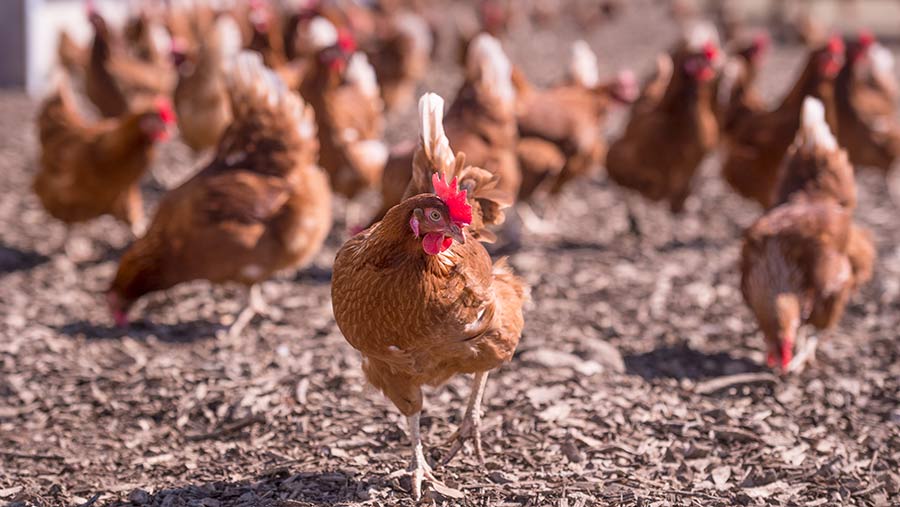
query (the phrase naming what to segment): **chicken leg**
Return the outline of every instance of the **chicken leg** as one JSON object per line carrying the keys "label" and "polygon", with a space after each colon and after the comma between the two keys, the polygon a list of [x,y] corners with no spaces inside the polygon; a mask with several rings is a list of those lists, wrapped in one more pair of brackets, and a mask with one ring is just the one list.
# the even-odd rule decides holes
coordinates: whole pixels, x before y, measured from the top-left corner
{"label": "chicken leg", "polygon": [[805,335],[801,335],[798,340],[797,347],[797,353],[792,359],[785,370],[788,373],[799,374],[804,370],[807,364],[814,364],[815,360],[815,355],[818,343],[818,337],[814,335],[807,338]]}
{"label": "chicken leg", "polygon": [[448,453],[442,460],[442,464],[447,464],[458,452],[462,448],[464,441],[471,438],[474,441],[476,456],[483,467],[485,460],[482,448],[480,433],[481,415],[482,417],[481,405],[486,384],[488,372],[480,372],[475,375],[472,390],[464,417],[460,427],[451,438],[449,442],[453,443]]}
{"label": "chicken leg", "polygon": [[259,284],[253,284],[248,288],[246,299],[247,301],[245,306],[239,314],[228,330],[228,338],[233,339],[239,336],[243,330],[255,315],[265,313],[266,306],[262,296]]}
{"label": "chicken leg", "polygon": [[390,474],[387,478],[396,478],[401,476],[410,475],[412,484],[412,493],[414,498],[417,502],[422,497],[422,483],[428,481],[439,492],[452,498],[460,498],[464,496],[461,491],[451,488],[435,477],[432,469],[425,458],[420,431],[420,411],[407,417],[413,454],[410,466],[407,470],[403,470]]}

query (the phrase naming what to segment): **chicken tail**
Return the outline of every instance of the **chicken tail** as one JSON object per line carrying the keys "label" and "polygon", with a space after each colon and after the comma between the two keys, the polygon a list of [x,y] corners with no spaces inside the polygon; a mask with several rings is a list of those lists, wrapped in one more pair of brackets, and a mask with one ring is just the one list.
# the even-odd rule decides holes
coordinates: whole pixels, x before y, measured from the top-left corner
{"label": "chicken tail", "polygon": [[379,98],[380,94],[375,72],[364,53],[360,52],[356,52],[350,58],[345,73],[345,78],[348,83],[360,90],[360,92],[371,99]]}
{"label": "chicken tail", "polygon": [[571,51],[571,58],[569,72],[574,82],[586,88],[593,88],[597,86],[599,82],[599,71],[597,57],[585,40],[578,40],[573,45]]}
{"label": "chicken tail", "polygon": [[837,142],[830,129],[826,120],[824,104],[818,99],[810,96],[804,99],[802,111],[801,124],[801,128],[797,135],[795,142],[798,146],[807,147],[813,149],[817,147],[823,148],[829,151],[837,150]]}
{"label": "chicken tail", "polygon": [[430,55],[434,44],[432,33],[426,21],[420,16],[411,12],[400,12],[395,15],[394,20],[395,26],[398,32],[409,41],[412,49],[411,53],[422,55]]}
{"label": "chicken tail", "polygon": [[240,53],[243,44],[241,31],[240,27],[234,17],[226,14],[219,17],[216,21],[214,27],[214,43],[217,47],[219,56],[226,61],[235,57]]}
{"label": "chicken tail", "polygon": [[279,76],[264,65],[261,54],[251,51],[242,51],[234,60],[226,75],[226,81],[236,125],[268,117],[275,125],[286,130],[292,129],[302,142],[315,140],[317,133],[313,109],[305,103],[298,94],[288,89]]}
{"label": "chicken tail", "polygon": [[499,225],[506,219],[502,210],[511,205],[513,197],[497,187],[498,179],[496,175],[482,168],[465,165],[465,153],[454,154],[444,131],[443,122],[443,111],[444,101],[438,94],[426,93],[419,101],[420,127],[420,141],[413,160],[412,179],[404,197],[432,191],[431,178],[435,172],[440,173],[445,181],[457,178],[460,188],[467,191],[469,202],[473,209],[473,220],[469,227],[471,235],[482,242],[493,242],[497,237],[485,227],[489,225]]}
{"label": "chicken tail", "polygon": [[513,108],[515,100],[515,91],[512,81],[512,66],[499,41],[487,33],[481,33],[471,43],[468,50],[466,66],[468,79],[479,84],[482,91],[498,101],[506,108]]}

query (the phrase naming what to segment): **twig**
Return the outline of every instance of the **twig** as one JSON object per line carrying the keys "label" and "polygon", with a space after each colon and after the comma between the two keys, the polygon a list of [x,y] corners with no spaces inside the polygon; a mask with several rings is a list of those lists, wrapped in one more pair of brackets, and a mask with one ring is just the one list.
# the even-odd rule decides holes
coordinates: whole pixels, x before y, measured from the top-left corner
{"label": "twig", "polygon": [[90,507],[100,498],[101,494],[102,493],[98,492],[93,495],[88,501],[84,503],[79,505],[78,507]]}
{"label": "twig", "polygon": [[209,433],[193,435],[188,435],[184,438],[189,441],[199,441],[218,438],[227,435],[237,432],[249,426],[266,422],[266,420],[264,416],[260,414],[244,418],[222,427]]}
{"label": "twig", "polygon": [[705,395],[714,393],[728,388],[734,386],[756,384],[775,384],[779,380],[772,373],[746,373],[714,378],[697,384],[694,391],[697,394]]}
{"label": "twig", "polygon": [[62,456],[49,454],[30,454],[14,452],[4,451],[0,451],[0,455],[7,457],[26,459],[39,460],[52,460],[63,461],[66,459]]}

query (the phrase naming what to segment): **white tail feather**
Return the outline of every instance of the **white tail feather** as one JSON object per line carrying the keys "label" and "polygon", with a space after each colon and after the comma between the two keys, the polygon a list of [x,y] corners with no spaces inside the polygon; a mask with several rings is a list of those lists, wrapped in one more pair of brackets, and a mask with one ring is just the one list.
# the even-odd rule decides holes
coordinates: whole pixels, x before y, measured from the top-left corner
{"label": "white tail feather", "polygon": [[693,51],[698,51],[702,50],[704,45],[711,42],[717,46],[719,45],[719,35],[714,25],[705,21],[696,21],[687,27],[685,34],[685,40],[688,50]]}
{"label": "white tail feather", "polygon": [[215,26],[215,35],[218,39],[220,54],[223,58],[229,59],[234,57],[241,51],[243,43],[241,31],[239,26],[233,17],[229,15],[222,15],[217,20]]}
{"label": "white tail feather", "polygon": [[486,33],[481,33],[471,42],[467,58],[467,68],[470,79],[478,79],[484,86],[505,103],[511,106],[515,99],[515,93],[511,78],[512,72],[512,67],[498,40]]}
{"label": "white tail feather", "polygon": [[394,17],[394,22],[397,29],[412,40],[416,49],[417,50],[426,54],[430,54],[433,46],[433,39],[432,34],[426,22],[422,17],[411,12],[399,12]]}
{"label": "white tail feather", "polygon": [[570,73],[573,80],[582,86],[588,88],[593,88],[597,86],[599,82],[599,71],[597,57],[585,40],[578,40],[573,45],[571,51]]}
{"label": "white tail feather", "polygon": [[893,74],[894,66],[894,58],[890,51],[882,45],[878,43],[874,43],[868,51],[868,57],[871,62],[873,71],[877,74],[881,74],[888,75]]}
{"label": "white tail feather", "polygon": [[445,134],[443,124],[444,99],[435,93],[426,93],[421,98],[419,102],[420,132],[420,141],[427,158],[438,168],[451,168],[455,161],[455,156],[450,146],[449,141]]}
{"label": "white tail feather", "polygon": [[338,42],[338,31],[334,24],[326,18],[320,16],[311,20],[308,26],[306,35],[309,45],[316,50],[320,50],[332,46]]}
{"label": "white tail feather", "polygon": [[299,94],[289,90],[279,76],[265,66],[259,53],[252,51],[241,51],[234,60],[229,71],[225,76],[231,98],[236,121],[241,121],[241,114],[249,111],[252,115],[255,108],[246,106],[264,102],[269,110],[286,116],[295,126],[297,133],[304,139],[310,139],[316,136],[316,130],[313,110],[302,99]]}
{"label": "white tail feather", "polygon": [[347,82],[357,87],[362,93],[371,98],[378,97],[380,93],[374,69],[370,64],[365,54],[361,52],[357,52],[352,55],[348,63],[345,73],[345,78]]}
{"label": "white tail feather", "polygon": [[825,109],[823,104],[819,99],[812,97],[806,97],[803,102],[801,130],[798,134],[797,142],[803,145],[821,147],[829,150],[833,150],[837,148],[837,143],[825,119]]}

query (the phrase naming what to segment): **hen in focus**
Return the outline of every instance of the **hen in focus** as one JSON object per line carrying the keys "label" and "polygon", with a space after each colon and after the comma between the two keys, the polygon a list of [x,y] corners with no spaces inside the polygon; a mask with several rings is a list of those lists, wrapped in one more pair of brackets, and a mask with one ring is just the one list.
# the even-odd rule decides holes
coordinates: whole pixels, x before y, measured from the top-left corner
{"label": "hen in focus", "polygon": [[265,67],[258,53],[243,52],[237,58],[226,79],[234,121],[222,135],[213,160],[196,175],[164,196],[146,234],[131,245],[122,258],[107,297],[116,322],[121,325],[127,323],[126,314],[134,302],[147,293],[167,289],[185,281],[205,279],[215,283],[236,282],[249,287],[249,303],[231,327],[230,334],[235,337],[260,308],[258,285],[277,271],[306,265],[320,249],[331,226],[331,195],[326,176],[316,164],[317,144],[313,111],[272,72]]}
{"label": "hen in focus", "polygon": [[445,462],[461,447],[463,439],[474,438],[476,453],[483,463],[479,432],[482,398],[488,372],[511,359],[523,327],[522,306],[527,293],[523,282],[512,274],[504,259],[493,264],[485,248],[477,241],[483,226],[502,219],[503,201],[508,202],[492,174],[476,167],[465,166],[462,153],[454,154],[441,126],[442,98],[428,93],[420,101],[421,135],[415,158],[412,188],[430,180],[428,193],[410,192],[410,196],[389,210],[382,220],[348,241],[338,252],[334,267],[332,294],[335,318],[344,337],[363,355],[363,370],[369,382],[384,393],[408,419],[412,444],[413,496],[420,498],[424,479],[442,487],[425,459],[419,429],[423,385],[438,386],[460,372],[476,374],[465,417]]}

